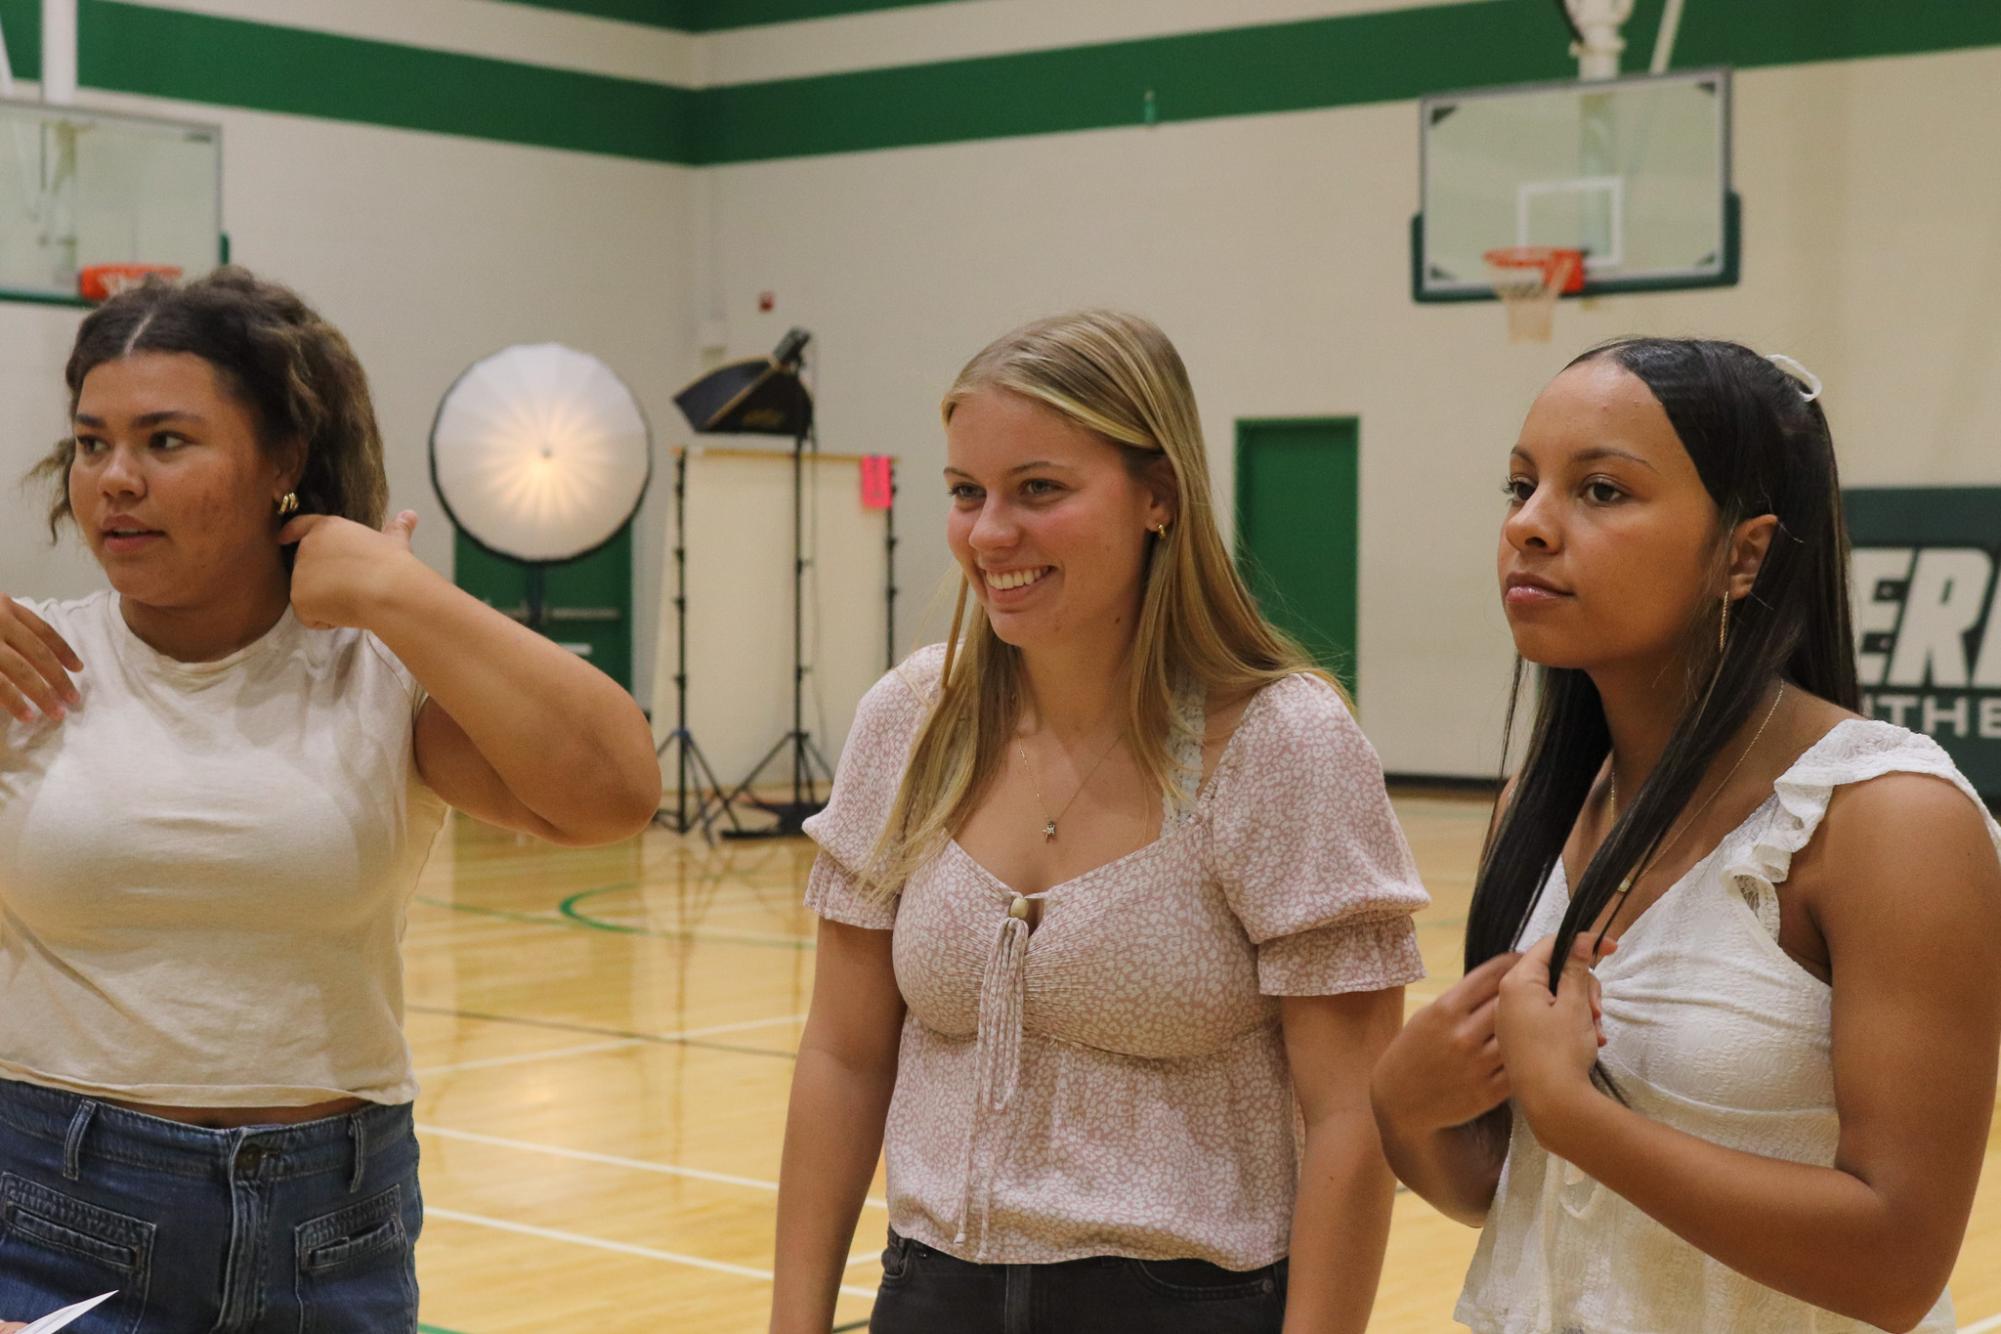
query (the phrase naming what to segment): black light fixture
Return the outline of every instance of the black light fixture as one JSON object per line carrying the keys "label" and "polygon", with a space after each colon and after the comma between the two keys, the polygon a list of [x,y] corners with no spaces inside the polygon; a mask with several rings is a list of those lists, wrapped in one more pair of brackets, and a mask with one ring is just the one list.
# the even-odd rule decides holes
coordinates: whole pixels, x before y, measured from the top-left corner
{"label": "black light fixture", "polygon": [[[720,796],[720,811],[731,819],[725,838],[762,838],[798,834],[804,821],[825,805],[815,794],[821,777],[831,785],[833,772],[803,726],[804,681],[803,602],[804,578],[808,563],[804,554],[803,481],[804,456],[814,437],[813,401],[800,375],[804,352],[811,336],[805,329],[791,329],[769,356],[730,363],[704,375],[676,395],[675,401],[696,433],[773,435],[792,438],[793,580],[793,728],[775,743],[733,792]],[[685,806],[691,762],[706,772],[707,766],[686,730],[685,598],[675,599],[682,618],[681,669],[676,679],[682,717],[680,771]],[[759,798],[750,790],[765,770],[789,752],[791,767],[791,800],[774,802]],[[776,817],[774,825],[747,830],[736,823],[733,806],[742,799]],[[698,806],[698,819],[712,818],[706,796]],[[685,563],[685,553],[677,547],[677,561]]]}

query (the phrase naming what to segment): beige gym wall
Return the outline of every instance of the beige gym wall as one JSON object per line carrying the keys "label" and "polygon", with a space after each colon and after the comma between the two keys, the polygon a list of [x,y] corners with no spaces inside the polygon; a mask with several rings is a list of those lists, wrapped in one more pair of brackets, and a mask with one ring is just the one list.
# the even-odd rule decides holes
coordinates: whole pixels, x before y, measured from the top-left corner
{"label": "beige gym wall", "polygon": [[[1567,357],[1598,340],[1629,332],[1718,334],[1794,355],[1821,375],[1848,483],[1996,483],[2001,470],[2001,191],[1984,128],[2001,116],[2001,50],[1986,50],[1741,71],[1736,78],[1735,175],[1746,213],[1742,284],[1737,288],[1564,303],[1551,345],[1508,345],[1498,306],[1412,304],[1407,229],[1418,200],[1414,102],[878,151],[710,168],[713,214],[702,278],[726,293],[732,338],[759,347],[792,322],[817,331],[826,447],[892,449],[904,457],[903,585],[922,593],[944,576],[942,446],[935,401],[963,359],[1013,323],[1066,307],[1105,303],[1149,313],[1178,341],[1196,380],[1225,526],[1232,492],[1231,442],[1238,417],[1358,415],[1362,434],[1359,695],[1364,724],[1392,772],[1493,774],[1511,659],[1492,574],[1506,453],[1533,394]],[[747,304],[760,288],[779,293],[779,312],[759,318]]]}

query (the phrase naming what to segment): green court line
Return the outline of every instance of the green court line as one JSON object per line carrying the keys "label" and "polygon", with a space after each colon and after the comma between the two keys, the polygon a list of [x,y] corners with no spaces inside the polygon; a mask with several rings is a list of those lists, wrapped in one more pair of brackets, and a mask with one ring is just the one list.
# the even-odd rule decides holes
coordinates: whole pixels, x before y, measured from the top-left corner
{"label": "green court line", "polygon": [[417,1327],[419,1334],[462,1334],[462,1332],[450,1330],[440,1326],[419,1323]]}
{"label": "green court line", "polygon": [[817,947],[809,937],[793,940],[706,928],[684,928],[663,930],[608,921],[583,912],[576,906],[583,900],[603,894],[637,887],[636,881],[593,888],[573,894],[561,901],[557,909],[566,919],[591,929],[620,934],[679,940],[711,940],[722,943],[800,950],[811,950]]}
{"label": "green court line", "polygon": [[414,895],[412,901],[427,906],[497,919],[564,929],[580,929],[688,942],[708,942],[727,945],[811,951],[816,949],[816,941],[810,938],[791,940],[730,932],[722,929],[697,927],[668,930],[629,926],[596,918],[574,910],[575,901],[600,893],[640,887],[643,882],[632,881],[597,887],[570,896],[559,904],[557,917],[455,902],[428,895]]}
{"label": "green court line", "polygon": [[787,1051],[628,1030],[556,1020],[537,1019],[467,1010],[455,1007],[418,1004],[407,1004],[405,1008],[409,1012],[536,1028],[546,1030],[622,1039],[658,1045],[690,1047],[727,1053],[795,1060],[797,1054]]}

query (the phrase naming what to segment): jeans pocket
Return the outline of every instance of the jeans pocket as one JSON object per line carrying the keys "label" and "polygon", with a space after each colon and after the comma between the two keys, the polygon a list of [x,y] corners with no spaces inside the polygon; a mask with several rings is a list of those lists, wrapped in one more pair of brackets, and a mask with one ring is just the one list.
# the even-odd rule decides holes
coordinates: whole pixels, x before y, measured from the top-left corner
{"label": "jeans pocket", "polygon": [[[99,1326],[123,1332],[137,1330],[145,1311],[157,1224],[105,1208],[11,1173],[0,1174],[0,1290],[10,1304],[32,1301],[54,1308],[115,1288],[120,1295],[98,1310]],[[0,1311],[0,1318],[37,1319],[47,1310]]]}
{"label": "jeans pocket", "polygon": [[1280,1277],[1276,1265],[1248,1271],[1232,1271],[1202,1260],[1185,1259],[1164,1261],[1132,1260],[1132,1267],[1147,1287],[1165,1296],[1192,1301],[1219,1301],[1276,1296],[1280,1293]]}
{"label": "jeans pocket", "polygon": [[404,1190],[401,1184],[298,1225],[295,1229],[296,1279],[302,1334],[372,1334],[415,1330],[417,1305],[414,1266],[414,1243],[404,1217]]}
{"label": "jeans pocket", "polygon": [[909,1275],[912,1265],[914,1247],[908,1240],[891,1230],[888,1235],[888,1240],[882,1255],[882,1286],[890,1286],[903,1282]]}

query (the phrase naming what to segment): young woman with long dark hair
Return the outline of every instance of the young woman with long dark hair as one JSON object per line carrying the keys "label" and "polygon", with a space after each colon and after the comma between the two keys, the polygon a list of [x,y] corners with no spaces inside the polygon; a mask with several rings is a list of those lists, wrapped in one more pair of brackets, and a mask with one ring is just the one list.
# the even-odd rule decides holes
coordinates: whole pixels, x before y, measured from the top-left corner
{"label": "young woman with long dark hair", "polygon": [[1532,406],[1508,466],[1498,576],[1519,656],[1536,667],[1539,702],[1526,758],[1504,795],[1483,857],[1467,929],[1465,977],[1410,1022],[1376,1069],[1373,1098],[1393,1166],[1414,1191],[1484,1232],[1456,1314],[1476,1331],[1847,1331],[1954,1327],[1945,1287],[1965,1231],[1992,1116],[2001,1023],[2001,831],[1944,752],[1927,737],[1859,716],[1841,496],[1817,380],[1793,363],[1725,342],[1640,337],[1592,349],[1559,374]]}

